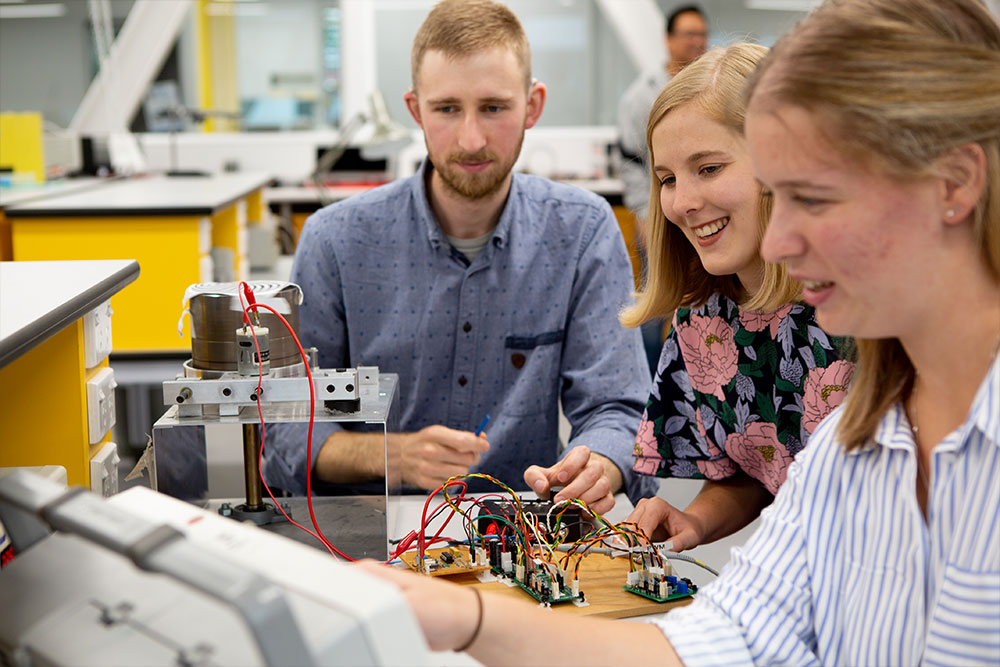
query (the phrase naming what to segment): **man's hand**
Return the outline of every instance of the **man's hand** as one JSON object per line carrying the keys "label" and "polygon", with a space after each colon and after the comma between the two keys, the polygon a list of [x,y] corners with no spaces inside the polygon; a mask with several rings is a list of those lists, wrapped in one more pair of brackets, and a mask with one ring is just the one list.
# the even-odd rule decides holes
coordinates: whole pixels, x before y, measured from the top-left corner
{"label": "man's hand", "polygon": [[430,490],[435,489],[450,477],[468,473],[470,467],[480,462],[481,454],[489,450],[490,446],[484,432],[478,436],[470,432],[451,429],[441,425],[433,425],[423,428],[419,432],[390,435],[390,448],[394,462],[398,462],[404,484]]}
{"label": "man's hand", "polygon": [[324,443],[316,459],[316,472],[321,480],[343,484],[353,484],[383,478],[386,470],[385,453],[388,447],[390,485],[397,486],[402,483],[429,490],[435,489],[451,476],[468,473],[470,466],[477,464],[482,453],[488,451],[490,446],[485,434],[477,436],[470,432],[451,429],[440,425],[432,425],[414,433],[389,433],[384,440],[382,434],[335,431]]}
{"label": "man's hand", "polygon": [[623,479],[621,473],[613,462],[602,455],[593,453],[585,446],[576,446],[562,460],[550,467],[530,466],[524,473],[524,480],[540,498],[548,498],[553,486],[563,486],[552,501],[559,502],[574,498],[582,500],[598,514],[604,514],[614,506],[614,494],[622,487]]}
{"label": "man's hand", "polygon": [[635,523],[654,543],[670,539],[672,543],[671,551],[678,552],[695,547],[702,543],[704,530],[701,521],[696,516],[680,511],[659,497],[641,499],[626,521]]}

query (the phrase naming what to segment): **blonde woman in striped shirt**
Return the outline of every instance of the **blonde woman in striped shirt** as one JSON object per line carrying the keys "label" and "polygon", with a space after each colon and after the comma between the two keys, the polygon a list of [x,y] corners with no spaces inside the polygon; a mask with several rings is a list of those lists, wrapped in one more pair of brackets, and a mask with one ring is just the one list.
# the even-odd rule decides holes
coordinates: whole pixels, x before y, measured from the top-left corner
{"label": "blonde woman in striped shirt", "polygon": [[829,0],[777,43],[750,83],[746,133],[756,176],[773,194],[773,212],[761,249],[766,260],[785,262],[825,331],[858,338],[858,367],[845,403],[820,425],[792,466],[773,504],[761,513],[762,528],[733,557],[716,582],[702,589],[695,602],[650,625],[593,620],[530,609],[514,600],[483,595],[400,573],[390,573],[406,591],[433,648],[461,647],[486,664],[955,665],[1000,664],[1000,303],[1000,24],[980,0]]}

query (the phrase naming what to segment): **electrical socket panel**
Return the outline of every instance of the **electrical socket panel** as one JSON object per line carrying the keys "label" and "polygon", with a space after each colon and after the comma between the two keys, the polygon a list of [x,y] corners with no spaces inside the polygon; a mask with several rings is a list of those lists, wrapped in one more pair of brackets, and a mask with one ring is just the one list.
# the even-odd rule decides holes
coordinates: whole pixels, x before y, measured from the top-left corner
{"label": "electrical socket panel", "polygon": [[110,355],[112,348],[111,317],[112,313],[110,301],[106,301],[83,316],[84,329],[84,348],[85,364],[88,369],[96,366]]}
{"label": "electrical socket panel", "polygon": [[114,379],[114,371],[107,367],[102,369],[87,381],[87,406],[90,444],[97,444],[115,424],[115,399],[114,390],[117,385]]}
{"label": "electrical socket panel", "polygon": [[206,216],[200,219],[198,224],[199,238],[199,243],[198,247],[199,255],[203,255],[210,252],[212,245],[212,225],[210,217]]}
{"label": "electrical socket panel", "polygon": [[212,282],[214,277],[214,261],[211,255],[207,253],[201,255],[199,258],[199,282]]}
{"label": "electrical socket panel", "polygon": [[115,442],[108,442],[90,459],[90,478],[91,490],[105,498],[118,493],[118,466],[120,459]]}

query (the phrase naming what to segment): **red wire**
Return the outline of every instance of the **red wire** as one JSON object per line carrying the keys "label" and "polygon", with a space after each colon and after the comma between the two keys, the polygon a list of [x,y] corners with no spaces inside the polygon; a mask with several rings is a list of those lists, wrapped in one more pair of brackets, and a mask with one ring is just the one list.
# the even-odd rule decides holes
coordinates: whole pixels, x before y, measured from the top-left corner
{"label": "red wire", "polygon": [[[431,539],[429,545],[441,540],[439,539],[442,532],[447,526],[451,519],[455,516],[456,512],[453,509],[452,511],[442,525]],[[462,500],[464,500],[464,496],[467,485],[462,482],[463,489],[461,494],[455,498],[453,502],[456,504]],[[432,517],[443,507],[448,504],[447,501],[443,501],[432,513]],[[421,526],[422,530],[425,530],[425,527]]]}
{"label": "red wire", "polygon": [[[311,466],[307,473],[307,503],[311,520],[316,532],[310,530],[291,519],[277,501],[263,476],[263,450],[266,434],[266,427],[262,412],[261,401],[263,365],[255,330],[251,325],[251,333],[254,341],[260,371],[257,389],[257,405],[261,426],[261,446],[259,454],[259,474],[262,484],[277,508],[290,523],[306,532],[321,542],[331,554],[336,554],[347,560],[355,560],[338,549],[326,538],[319,526],[314,513],[311,494]],[[314,422],[315,404],[314,386],[307,356],[294,330],[284,317],[270,306],[255,302],[252,290],[246,282],[241,282],[242,293],[238,292],[244,317],[244,323],[249,323],[248,313],[251,309],[256,310],[262,307],[270,311],[287,329],[298,347],[306,371],[310,392],[310,416],[307,440],[307,461],[312,462],[311,441]],[[440,486],[428,496],[424,503],[419,533],[410,532],[403,540],[387,561],[395,559],[409,548],[416,536],[418,543],[418,551],[421,562],[424,557],[427,546],[447,540],[439,537],[455,514],[454,509],[431,539],[426,541],[427,508],[432,497],[447,486],[461,485],[462,490],[452,501],[455,505],[464,500],[467,487],[465,482],[457,480]],[[435,508],[431,515],[434,516],[449,501],[445,500]],[[243,301],[244,293],[250,303],[246,306]]]}
{"label": "red wire", "polygon": [[[417,531],[411,530],[399,543],[389,560],[393,560],[403,553],[408,550],[413,543],[418,537]],[[453,510],[444,523],[430,540],[427,545],[442,541],[447,541],[447,538],[440,538],[441,533],[455,515]],[[447,501],[443,501],[430,512],[432,519],[447,503]],[[426,523],[422,522],[420,527],[422,535],[426,536]],[[464,500],[464,489],[463,493],[456,497],[456,500]],[[430,500],[425,500],[425,509]],[[423,553],[417,552],[423,557]],[[462,483],[463,487],[466,485]]]}
{"label": "red wire", "polygon": [[[418,546],[418,553],[420,561],[424,559],[426,546],[424,540],[427,521],[427,508],[431,500],[436,494],[444,489],[445,485],[441,485],[432,492],[426,497],[421,516],[420,531],[417,536]],[[462,485],[462,490],[457,499],[463,499],[467,484],[461,481],[452,483]],[[452,515],[455,515],[453,510]]]}
{"label": "red wire", "polygon": [[[314,389],[311,372],[307,356],[294,330],[284,317],[268,304],[254,303],[248,306],[243,304],[243,294],[240,294],[240,303],[246,318],[250,309],[258,309],[262,307],[268,310],[278,318],[286,328],[293,339],[301,355],[306,372],[310,391],[310,415],[307,439],[307,461],[311,462],[311,441],[314,422],[315,406],[315,400]],[[326,538],[319,526],[314,514],[311,493],[311,463],[307,472],[307,503],[311,520],[316,531],[312,532],[292,520],[284,511],[273,495],[263,476],[262,465],[259,465],[259,475],[263,485],[271,499],[286,518],[295,525],[321,541],[328,550],[350,561],[355,560],[338,549]],[[261,406],[261,374],[258,378],[258,396],[257,405],[262,427],[261,447],[259,459],[262,463],[264,439],[264,421]],[[262,372],[262,361],[255,331],[251,328],[252,334],[257,352],[259,366]],[[252,295],[246,282],[240,282],[241,286]]]}

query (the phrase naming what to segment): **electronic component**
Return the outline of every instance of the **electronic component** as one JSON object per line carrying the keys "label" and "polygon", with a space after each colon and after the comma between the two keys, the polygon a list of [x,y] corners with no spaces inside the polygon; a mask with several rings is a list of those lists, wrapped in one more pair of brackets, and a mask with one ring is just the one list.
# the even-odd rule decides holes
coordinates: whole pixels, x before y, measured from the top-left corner
{"label": "electronic component", "polygon": [[239,376],[251,376],[268,375],[270,371],[270,355],[269,328],[260,326],[246,325],[234,331],[237,344],[237,364]]}
{"label": "electronic component", "polygon": [[[577,498],[559,504],[544,500],[524,500],[502,482],[482,473],[453,476],[428,496],[423,513],[426,518],[431,499],[441,491],[445,499],[429,516],[436,517],[448,507],[453,511],[431,537],[428,528],[429,520],[423,517],[419,530],[413,533],[417,540],[417,555],[401,556],[413,569],[430,575],[455,572],[463,565],[457,559],[467,554],[467,563],[476,568],[486,568],[510,586],[517,586],[542,604],[549,605],[568,602],[585,602],[580,580],[580,566],[588,553],[605,553],[629,558],[629,571],[623,588],[629,592],[659,602],[678,600],[695,594],[698,588],[690,579],[674,576],[669,558],[689,560],[703,567],[708,567],[693,558],[663,552],[664,546],[653,543],[635,522],[621,522],[613,525]],[[426,550],[425,546],[441,540],[441,532],[453,516],[462,516],[468,546],[460,550]],[[483,500],[466,497],[464,478],[486,479],[496,484],[509,494],[509,498]],[[470,505],[479,509],[474,514]],[[406,549],[412,540],[400,549]]]}
{"label": "electronic component", "polygon": [[443,548],[427,549],[422,568],[420,556],[416,551],[406,552],[398,557],[413,570],[432,576],[442,576],[489,570],[488,563],[473,563],[469,557],[467,549],[452,546]]}
{"label": "electronic component", "polygon": [[[566,585],[567,573],[551,564],[547,564],[539,559],[534,559],[527,568],[522,565],[516,565],[514,576],[509,579],[519,587],[541,603],[548,605],[574,601],[578,599],[582,602],[585,598],[579,588],[579,583],[576,579],[568,586]],[[504,574],[495,568],[494,573]]]}
{"label": "electronic component", "polygon": [[[501,538],[489,539],[484,547],[479,547],[471,550],[476,565],[485,563],[494,574],[513,583],[543,604],[555,604],[577,600],[583,601],[584,597],[579,588],[579,581],[571,578],[569,574],[554,563],[535,558],[524,557],[514,536],[509,534]],[[528,565],[523,564],[523,560],[528,560]]]}
{"label": "electronic component", "polygon": [[[580,508],[574,505],[561,505],[555,509],[551,500],[525,500],[520,501],[520,510],[526,515],[531,515],[535,517],[540,528],[544,530],[544,536],[548,541],[570,542],[578,540],[593,530],[594,526],[583,514]],[[503,527],[501,523],[489,517],[497,516],[512,522],[516,520],[518,507],[510,499],[484,501],[479,504],[480,509],[477,527],[483,535],[499,534]]]}
{"label": "electronic component", "polygon": [[[631,572],[627,576],[627,582],[623,589],[629,592],[658,602],[668,602],[692,596],[697,592],[698,588],[689,578],[679,578],[671,574],[664,574],[664,568],[652,567]],[[669,573],[669,564],[666,569]]]}

